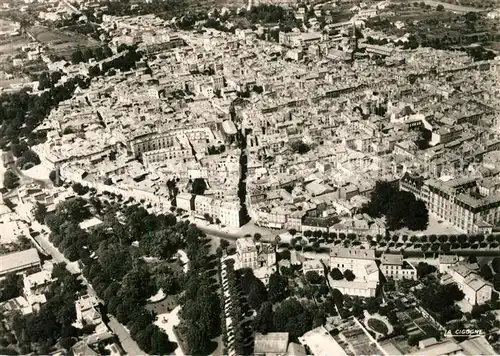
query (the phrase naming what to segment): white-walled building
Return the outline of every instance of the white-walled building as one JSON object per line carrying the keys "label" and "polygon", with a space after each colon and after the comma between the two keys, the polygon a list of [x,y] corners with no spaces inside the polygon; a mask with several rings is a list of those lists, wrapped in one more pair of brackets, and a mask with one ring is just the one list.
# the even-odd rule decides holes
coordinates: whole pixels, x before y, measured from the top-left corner
{"label": "white-walled building", "polygon": [[258,253],[256,245],[252,238],[239,238],[236,242],[236,249],[240,268],[257,268],[258,264],[257,257]]}
{"label": "white-walled building", "polygon": [[256,242],[250,237],[238,238],[236,242],[237,260],[237,268],[246,268],[257,269],[263,267],[270,268],[276,264],[276,254],[272,245],[268,243]]}
{"label": "white-walled building", "polygon": [[360,249],[336,247],[331,249],[330,254],[330,269],[338,268],[343,273],[347,270],[351,270],[355,276],[354,281],[340,280],[336,280],[330,279],[330,286],[339,290],[344,294],[366,297],[372,297],[376,295],[376,290],[379,280],[379,271],[375,259],[375,250],[367,249]]}
{"label": "white-walled building", "polygon": [[232,201],[230,202],[221,202],[218,217],[222,225],[234,227],[241,227],[240,210],[240,203],[237,201]]}
{"label": "white-walled building", "polygon": [[48,270],[42,270],[42,271],[29,275],[25,275],[23,279],[23,293],[27,301],[32,305],[37,304],[42,304],[46,302],[46,299],[44,294],[48,289],[48,288],[53,281],[52,276],[52,271]]}
{"label": "white-walled building", "polygon": [[374,281],[354,281],[338,280],[334,280],[329,282],[332,289],[337,289],[343,294],[358,296],[363,297],[376,297],[376,290],[378,283]]}
{"label": "white-walled building", "polygon": [[97,325],[101,323],[102,319],[100,312],[98,310],[98,302],[96,298],[90,295],[86,295],[81,297],[75,301],[76,317],[78,325]]}
{"label": "white-walled building", "polygon": [[319,260],[314,259],[312,260],[305,260],[302,265],[303,274],[306,275],[308,271],[313,271],[317,272],[320,276],[324,276],[324,268],[325,270],[323,263]]}
{"label": "white-walled building", "polygon": [[[190,209],[184,209],[189,211],[194,207],[194,213],[203,219],[206,213],[214,220],[219,219],[221,224],[232,227],[241,227],[240,208],[240,203],[237,201],[225,201],[207,196],[197,195],[193,195],[194,203],[190,203]],[[187,207],[187,196],[183,194],[177,202],[181,204],[184,208]]]}
{"label": "white-walled building", "polygon": [[360,249],[337,247],[330,250],[330,269],[337,268],[342,272],[349,269],[353,272],[356,277],[356,280],[362,280],[379,282],[378,269],[375,260],[375,250],[367,249]]}
{"label": "white-walled building", "polygon": [[483,304],[491,300],[492,296],[492,284],[485,280],[474,271],[463,264],[456,264],[448,268],[448,272],[461,290],[462,290],[465,295],[464,299],[468,301],[472,305]]}
{"label": "white-walled building", "polygon": [[379,268],[386,278],[391,278],[395,280],[408,279],[417,279],[417,271],[415,267],[409,262],[404,260],[403,254],[389,254],[385,253],[382,255],[381,262]]}
{"label": "white-walled building", "polygon": [[4,276],[8,273],[18,273],[29,270],[34,269],[41,269],[41,261],[36,248],[32,248],[27,250],[16,252],[11,253],[0,256],[0,276]]}

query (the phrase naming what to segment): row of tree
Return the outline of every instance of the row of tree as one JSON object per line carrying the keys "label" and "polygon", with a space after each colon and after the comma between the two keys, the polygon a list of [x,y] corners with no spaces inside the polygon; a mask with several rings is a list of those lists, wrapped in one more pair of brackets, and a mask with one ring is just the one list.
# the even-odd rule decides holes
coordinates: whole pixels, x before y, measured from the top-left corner
{"label": "row of tree", "polygon": [[113,55],[113,51],[106,45],[103,47],[97,47],[92,49],[90,48],[86,48],[82,50],[78,49],[72,53],[71,58],[72,64],[77,64],[82,62],[87,63],[92,59],[95,59],[96,61],[100,61]]}
{"label": "row of tree", "polygon": [[185,291],[181,299],[182,308],[180,312],[182,320],[179,330],[183,337],[187,346],[187,354],[200,355],[209,354],[213,351],[214,347],[213,339],[221,334],[221,301],[218,291],[218,283],[214,277],[216,274],[216,261],[215,256],[209,253],[209,241],[204,233],[194,225],[189,225],[185,234],[186,251],[189,262],[189,269],[187,275],[185,287]]}
{"label": "row of tree", "polygon": [[[229,297],[226,302],[226,306],[229,310],[229,316],[231,317],[232,335],[234,335],[233,348],[237,355],[249,355],[253,353],[252,336],[252,329],[250,321],[243,321],[252,314],[249,304],[251,299],[242,298],[244,292],[242,288],[243,283],[240,283],[239,272],[234,270],[234,259],[225,260],[229,293]],[[256,279],[251,279],[249,283],[258,283],[257,280],[261,283],[256,289],[262,293],[267,295],[266,289],[262,282],[253,276],[252,270],[246,270],[247,278],[252,276]],[[259,300],[253,297],[252,304],[259,304]],[[229,340],[225,340],[226,344]]]}

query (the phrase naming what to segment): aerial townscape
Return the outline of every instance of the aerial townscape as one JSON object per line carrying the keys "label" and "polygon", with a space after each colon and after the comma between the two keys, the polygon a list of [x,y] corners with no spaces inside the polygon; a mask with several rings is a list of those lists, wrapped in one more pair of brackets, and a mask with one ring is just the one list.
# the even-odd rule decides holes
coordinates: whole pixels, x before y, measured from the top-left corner
{"label": "aerial townscape", "polygon": [[500,355],[500,0],[0,0],[0,335],[0,355],[161,355],[356,356],[360,355],[465,356]]}

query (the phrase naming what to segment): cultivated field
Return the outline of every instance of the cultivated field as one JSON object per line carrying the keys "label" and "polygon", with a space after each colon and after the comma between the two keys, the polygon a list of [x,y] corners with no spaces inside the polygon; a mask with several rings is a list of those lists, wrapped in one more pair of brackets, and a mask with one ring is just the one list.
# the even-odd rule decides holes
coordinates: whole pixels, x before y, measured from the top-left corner
{"label": "cultivated field", "polygon": [[46,46],[56,55],[62,57],[67,57],[78,48],[93,48],[101,45],[98,41],[86,36],[74,33],[66,33],[62,31],[52,30],[42,27],[33,27],[28,30],[28,32],[32,38]]}

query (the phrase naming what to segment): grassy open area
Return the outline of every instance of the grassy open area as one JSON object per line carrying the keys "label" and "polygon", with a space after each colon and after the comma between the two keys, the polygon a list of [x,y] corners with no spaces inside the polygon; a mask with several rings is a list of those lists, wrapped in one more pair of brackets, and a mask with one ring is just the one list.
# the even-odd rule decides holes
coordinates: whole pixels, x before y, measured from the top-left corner
{"label": "grassy open area", "polygon": [[100,43],[86,36],[75,33],[67,33],[62,31],[49,29],[44,27],[33,27],[28,30],[29,34],[38,41],[50,48],[53,53],[61,57],[65,57],[70,56],[72,52],[78,48],[94,48],[100,45]]}

